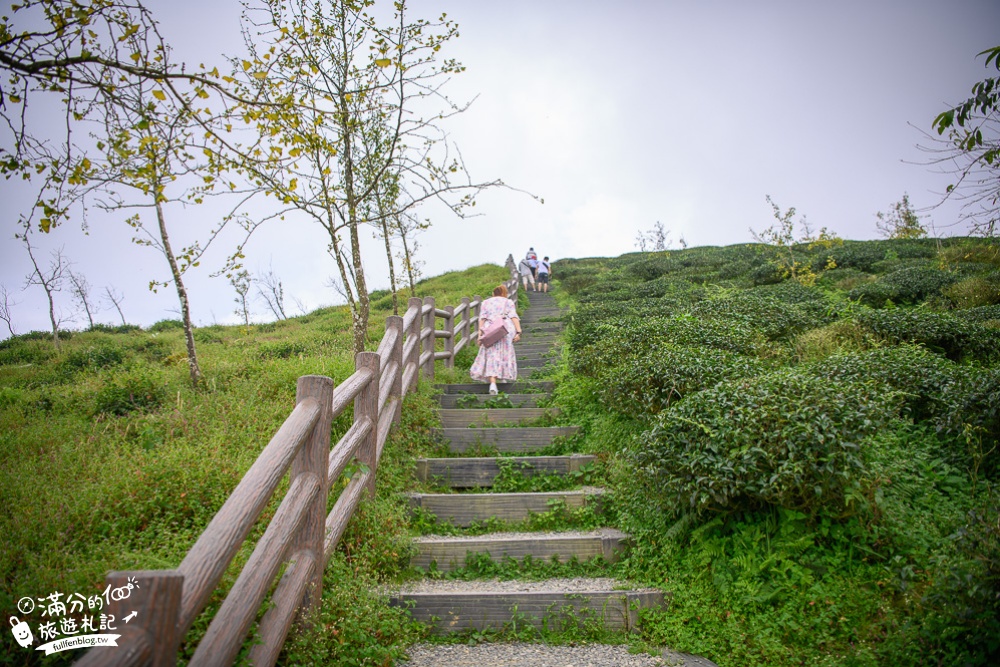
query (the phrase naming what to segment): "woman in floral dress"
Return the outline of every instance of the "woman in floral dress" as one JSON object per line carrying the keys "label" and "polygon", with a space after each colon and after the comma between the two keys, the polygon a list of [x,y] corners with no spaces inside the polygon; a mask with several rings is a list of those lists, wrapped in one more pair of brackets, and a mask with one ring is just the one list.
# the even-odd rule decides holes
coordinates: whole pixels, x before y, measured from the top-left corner
{"label": "woman in floral dress", "polygon": [[481,304],[479,322],[479,337],[496,318],[504,318],[507,335],[490,347],[480,346],[477,356],[470,370],[471,377],[475,380],[488,380],[490,383],[489,394],[497,394],[497,381],[514,382],[517,378],[517,366],[514,343],[521,339],[521,325],[513,302],[507,298],[507,289],[503,284],[493,290],[493,297],[487,299]]}

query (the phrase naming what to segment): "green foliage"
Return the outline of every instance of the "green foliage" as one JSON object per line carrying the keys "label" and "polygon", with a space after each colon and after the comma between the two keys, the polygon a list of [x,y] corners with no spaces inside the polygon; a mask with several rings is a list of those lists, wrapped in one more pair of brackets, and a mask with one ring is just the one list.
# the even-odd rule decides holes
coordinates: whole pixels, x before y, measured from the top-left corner
{"label": "green foliage", "polygon": [[942,289],[956,282],[957,278],[954,274],[929,267],[912,267],[901,269],[889,274],[872,283],[868,283],[851,290],[847,297],[879,309],[889,301],[895,304],[915,304],[940,293]]}
{"label": "green foliage", "polygon": [[876,226],[882,235],[890,239],[913,239],[927,236],[927,231],[921,223],[919,217],[913,209],[905,192],[901,200],[892,204],[889,211],[876,213],[877,220]]}
{"label": "green foliage", "polygon": [[120,347],[108,344],[101,344],[71,351],[61,360],[61,366],[68,371],[92,370],[108,368],[122,364],[126,358]]}
{"label": "green foliage", "polygon": [[964,368],[960,378],[943,386],[939,407],[935,414],[937,430],[952,444],[951,459],[960,465],[970,467],[974,475],[982,474],[995,481],[1000,481],[1000,369],[994,368],[983,370],[974,368]]}
{"label": "green foliage", "polygon": [[823,508],[844,509],[864,470],[860,455],[860,440],[890,423],[899,411],[895,395],[865,385],[834,382],[787,370],[747,379],[725,381],[714,387],[692,395],[661,414],[630,456],[642,474],[642,482],[662,507],[700,512],[731,512],[770,506],[815,513]]}
{"label": "green foliage", "polygon": [[889,309],[861,311],[857,317],[858,322],[867,330],[880,339],[890,344],[911,343],[920,344],[955,361],[970,360],[986,360],[994,358],[997,352],[1000,334],[997,330],[958,317],[949,313],[937,313],[919,310]]}
{"label": "green foliage", "polygon": [[974,276],[957,282],[941,289],[941,294],[955,308],[964,309],[1000,304],[1000,285],[993,281],[979,276]]}
{"label": "green foliage", "polygon": [[862,352],[833,355],[810,366],[807,370],[820,379],[824,378],[836,382],[873,384],[883,391],[897,392],[903,399],[909,416],[916,421],[926,419],[939,412],[942,393],[957,377],[958,370],[955,364],[917,345],[903,344],[898,346],[884,347]]}
{"label": "green foliage", "polygon": [[645,354],[625,357],[621,363],[610,367],[600,375],[601,395],[608,407],[621,413],[634,416],[656,414],[687,395],[712,386],[723,380],[752,376],[762,373],[764,366],[757,360],[727,351],[703,347],[679,346],[664,344],[653,347]]}
{"label": "green foliage", "polygon": [[161,320],[155,323],[148,328],[149,332],[158,333],[176,330],[183,329],[183,321],[172,319],[164,319],[166,320]]}
{"label": "green foliage", "polygon": [[166,400],[167,392],[161,376],[148,367],[137,366],[123,370],[106,374],[102,385],[95,394],[95,413],[121,416],[132,412],[156,410]]}

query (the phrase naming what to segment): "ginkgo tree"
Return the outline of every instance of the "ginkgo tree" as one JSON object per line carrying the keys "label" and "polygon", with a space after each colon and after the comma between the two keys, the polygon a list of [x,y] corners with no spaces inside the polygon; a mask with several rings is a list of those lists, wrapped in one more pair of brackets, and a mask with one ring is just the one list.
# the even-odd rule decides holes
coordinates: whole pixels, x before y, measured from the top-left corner
{"label": "ginkgo tree", "polygon": [[393,2],[393,19],[379,23],[374,0],[258,0],[249,3],[243,19],[249,58],[234,63],[242,97],[270,102],[268,109],[253,108],[243,111],[238,121],[256,126],[258,140],[241,150],[255,160],[234,165],[252,175],[255,184],[279,203],[271,219],[297,212],[322,227],[329,241],[328,249],[337,266],[340,286],[352,311],[354,351],[364,350],[370,309],[367,279],[361,243],[363,226],[389,220],[429,199],[437,199],[461,216],[480,191],[501,182],[473,183],[439,123],[467,108],[452,103],[440,89],[450,76],[464,69],[454,60],[439,60],[441,49],[458,34],[456,25],[444,16],[435,21],[410,18],[405,0]]}

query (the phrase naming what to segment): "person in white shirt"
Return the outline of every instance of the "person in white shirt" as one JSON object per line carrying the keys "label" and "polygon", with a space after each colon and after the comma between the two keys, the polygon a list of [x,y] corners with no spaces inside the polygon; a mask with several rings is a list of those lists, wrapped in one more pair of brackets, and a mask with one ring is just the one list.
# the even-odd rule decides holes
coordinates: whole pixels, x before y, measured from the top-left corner
{"label": "person in white shirt", "polygon": [[537,277],[535,291],[547,292],[549,285],[549,279],[551,275],[551,266],[547,255],[544,259],[538,262],[537,271]]}

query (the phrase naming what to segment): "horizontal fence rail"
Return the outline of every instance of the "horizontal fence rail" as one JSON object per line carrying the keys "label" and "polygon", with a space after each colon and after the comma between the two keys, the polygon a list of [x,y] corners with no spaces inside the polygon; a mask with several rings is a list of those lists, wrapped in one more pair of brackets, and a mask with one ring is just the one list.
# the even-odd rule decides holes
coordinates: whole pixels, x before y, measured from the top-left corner
{"label": "horizontal fence rail", "polygon": [[[127,600],[110,602],[109,611],[119,619],[136,610],[133,621],[121,629],[117,647],[93,648],[74,664],[84,667],[151,665],[158,667],[176,664],[181,641],[211,600],[224,576],[284,478],[289,475],[288,490],[212,620],[189,663],[192,667],[233,664],[272,588],[269,606],[256,627],[261,642],[250,649],[249,660],[254,665],[274,665],[297,614],[317,607],[321,598],[323,571],[361,500],[374,495],[379,460],[390,431],[399,422],[403,397],[416,388],[419,379],[433,380],[436,359],[452,369],[457,354],[478,337],[481,296],[464,297],[458,306],[437,307],[433,297],[409,299],[406,314],[386,319],[385,333],[375,352],[357,353],[354,373],[336,386],[328,376],[304,376],[298,379],[295,407],[175,570],[118,571],[107,574],[106,583],[115,589],[126,585],[132,593]],[[353,402],[353,424],[331,449],[331,423]],[[331,488],[353,461],[360,464],[330,510],[326,513]],[[517,299],[518,276],[512,255],[505,264],[512,277],[505,283],[510,299]],[[443,351],[436,350],[436,340],[443,340]],[[284,572],[275,586],[275,580],[284,565]]]}

